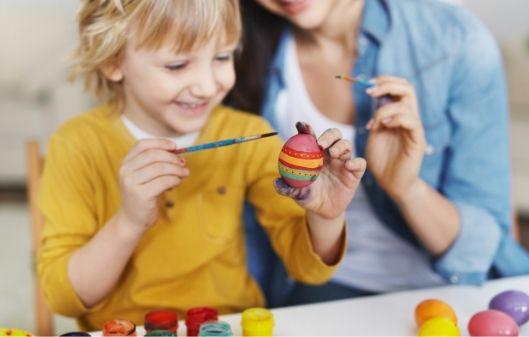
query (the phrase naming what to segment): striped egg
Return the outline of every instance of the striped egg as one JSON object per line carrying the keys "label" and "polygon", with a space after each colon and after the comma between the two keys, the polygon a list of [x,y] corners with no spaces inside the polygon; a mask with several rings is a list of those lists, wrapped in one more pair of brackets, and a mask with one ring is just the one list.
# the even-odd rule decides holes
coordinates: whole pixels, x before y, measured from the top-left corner
{"label": "striped egg", "polygon": [[319,175],[323,164],[323,153],[318,145],[315,136],[308,134],[299,134],[290,138],[283,147],[280,153],[278,163],[279,173],[287,184],[292,187],[299,188],[305,187],[313,183]]}

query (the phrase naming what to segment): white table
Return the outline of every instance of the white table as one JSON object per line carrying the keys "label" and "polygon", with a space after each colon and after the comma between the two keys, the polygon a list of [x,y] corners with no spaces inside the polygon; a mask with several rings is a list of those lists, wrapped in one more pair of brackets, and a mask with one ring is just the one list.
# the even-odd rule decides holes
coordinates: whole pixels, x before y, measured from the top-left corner
{"label": "white table", "polygon": [[[273,310],[275,321],[274,336],[281,336],[392,336],[416,336],[416,330],[414,316],[415,306],[421,301],[428,298],[435,298],[443,300],[453,307],[458,317],[458,322],[462,335],[468,335],[467,326],[470,317],[477,312],[488,308],[488,304],[491,298],[498,293],[507,290],[519,290],[529,293],[529,276],[524,276],[490,281],[481,287],[469,286],[451,286],[399,292],[389,294],[300,306],[277,309]],[[240,322],[240,314],[222,316],[221,320],[230,323],[235,336],[241,335]],[[185,324],[180,321],[178,336],[185,336]],[[529,335],[529,323],[520,329],[520,335]],[[143,329],[139,329],[138,334],[143,333]]]}
{"label": "white table", "polygon": [[[468,335],[467,326],[470,317],[477,312],[488,308],[488,304],[491,298],[498,293],[507,290],[520,290],[529,293],[529,276],[509,278],[487,282],[483,287],[465,286],[452,286],[400,292],[382,295],[293,307],[272,310],[274,314],[276,324],[274,332],[276,336],[322,335],[389,336],[416,335],[414,316],[415,306],[421,301],[428,298],[438,298],[450,304],[454,309],[458,317],[458,322],[462,335]],[[240,335],[240,315],[229,315],[221,318],[231,324],[235,335]],[[520,329],[520,335],[529,335],[529,322]]]}

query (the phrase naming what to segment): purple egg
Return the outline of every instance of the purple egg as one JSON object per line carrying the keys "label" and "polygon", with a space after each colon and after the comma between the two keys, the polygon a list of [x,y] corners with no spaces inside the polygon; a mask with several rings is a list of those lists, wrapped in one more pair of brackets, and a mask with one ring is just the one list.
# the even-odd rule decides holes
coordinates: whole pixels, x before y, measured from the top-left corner
{"label": "purple egg", "polygon": [[498,294],[490,301],[489,305],[489,309],[499,310],[507,314],[512,317],[519,326],[523,325],[525,323],[529,320],[529,295],[521,291],[511,290],[509,291],[505,291]]}

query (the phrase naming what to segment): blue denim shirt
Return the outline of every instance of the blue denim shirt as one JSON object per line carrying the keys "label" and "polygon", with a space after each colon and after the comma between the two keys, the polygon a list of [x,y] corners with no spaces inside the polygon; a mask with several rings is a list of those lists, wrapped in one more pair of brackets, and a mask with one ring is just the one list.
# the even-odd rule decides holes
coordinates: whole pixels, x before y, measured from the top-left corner
{"label": "blue denim shirt", "polygon": [[[511,186],[509,160],[508,113],[505,81],[500,53],[492,37],[479,20],[462,8],[432,0],[365,0],[361,33],[358,38],[359,55],[352,74],[373,77],[379,75],[391,75],[405,78],[415,86],[419,101],[421,117],[429,146],[420,170],[420,177],[450,200],[456,206],[460,216],[460,229],[456,240],[445,254],[432,260],[432,267],[451,284],[480,284],[492,276],[511,276],[529,273],[529,255],[510,235],[512,220]],[[407,225],[397,206],[377,183],[368,170],[362,181],[375,211],[387,226],[412,244],[421,246]],[[275,127],[276,104],[285,84],[283,80],[285,43],[288,29],[281,40],[274,60],[269,70],[262,114]],[[357,130],[362,130],[376,109],[376,104],[363,93],[364,88],[353,87],[357,108]],[[354,138],[358,156],[364,156],[368,135],[368,131],[359,131]]]}

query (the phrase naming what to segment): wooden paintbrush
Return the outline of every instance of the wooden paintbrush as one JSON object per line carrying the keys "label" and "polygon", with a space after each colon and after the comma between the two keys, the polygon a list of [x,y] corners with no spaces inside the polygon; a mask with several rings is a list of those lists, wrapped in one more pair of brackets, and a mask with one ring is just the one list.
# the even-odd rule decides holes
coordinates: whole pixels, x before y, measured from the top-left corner
{"label": "wooden paintbrush", "polygon": [[[338,79],[344,80],[349,82],[357,84],[362,85],[368,88],[374,87],[376,85],[370,80],[368,80],[362,79],[358,77],[352,77],[345,75],[335,75],[335,78]],[[392,98],[389,94],[378,99],[378,106],[381,106],[386,104],[392,102]]]}
{"label": "wooden paintbrush", "polygon": [[353,77],[345,75],[335,75],[335,78],[347,81],[368,87],[373,87],[375,84],[369,80],[365,80],[358,77]]}
{"label": "wooden paintbrush", "polygon": [[256,135],[241,137],[228,139],[207,143],[181,148],[172,151],[173,153],[178,154],[188,153],[221,147],[237,144],[260,139],[277,135],[277,132],[268,133]]}

